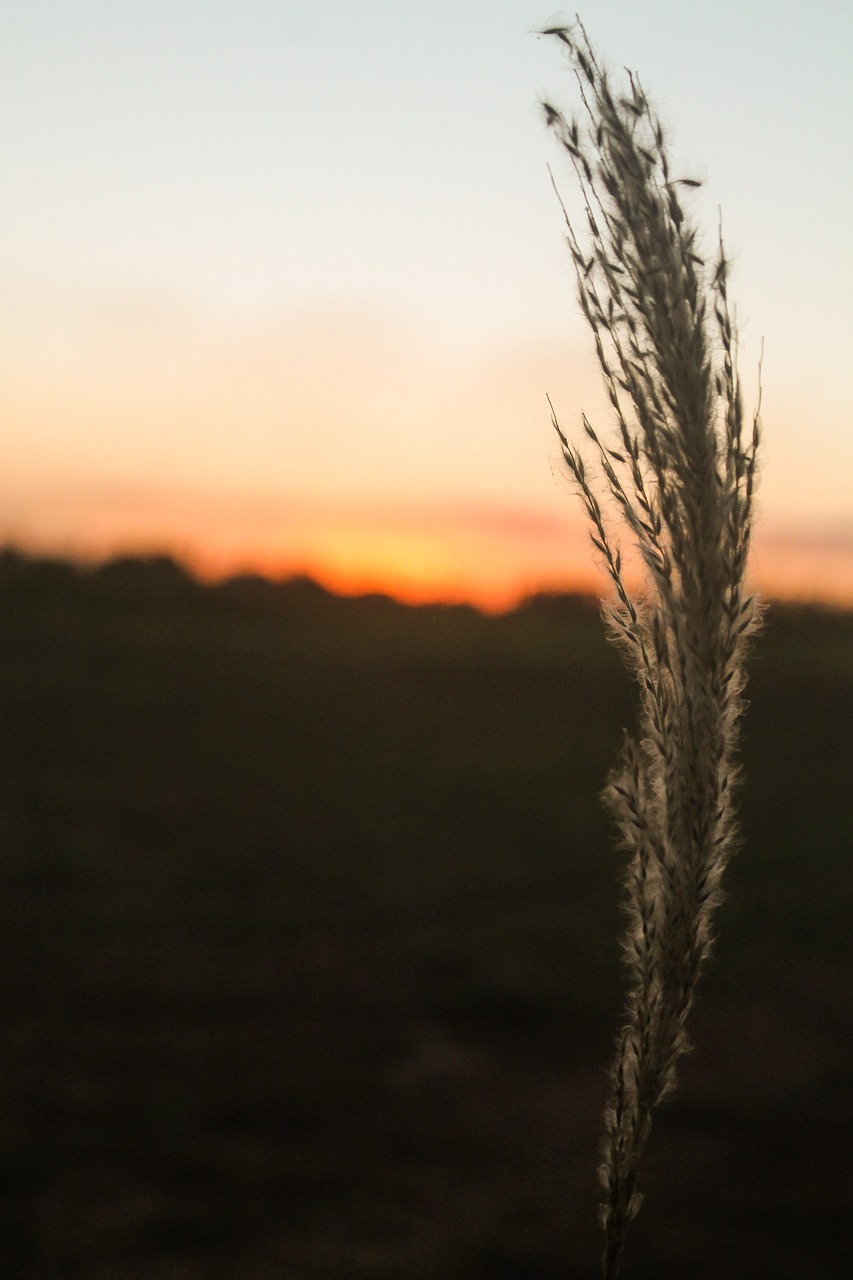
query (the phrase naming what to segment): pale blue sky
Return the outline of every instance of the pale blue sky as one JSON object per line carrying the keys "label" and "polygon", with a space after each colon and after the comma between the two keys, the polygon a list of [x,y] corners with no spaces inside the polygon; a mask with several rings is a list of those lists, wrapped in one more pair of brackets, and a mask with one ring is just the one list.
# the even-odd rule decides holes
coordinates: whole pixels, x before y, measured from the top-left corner
{"label": "pale blue sky", "polygon": [[[588,344],[578,319],[560,215],[545,170],[550,161],[571,204],[572,183],[538,117],[540,95],[571,106],[575,90],[556,45],[530,33],[561,13],[527,0],[361,0],[75,0],[0,2],[0,307],[4,433],[0,498],[16,515],[0,529],[32,529],[48,494],[87,481],[120,487],[140,480],[223,495],[231,488],[329,499],[464,500],[556,512],[571,500],[552,477],[545,391],[555,396],[566,425],[598,399]],[[580,16],[609,64],[636,67],[669,126],[677,163],[708,181],[696,208],[712,236],[721,205],[742,332],[742,372],[750,390],[763,336],[767,441],[762,499],[766,527],[853,532],[853,383],[848,288],[853,277],[852,16],[843,0],[693,3],[599,0]]]}

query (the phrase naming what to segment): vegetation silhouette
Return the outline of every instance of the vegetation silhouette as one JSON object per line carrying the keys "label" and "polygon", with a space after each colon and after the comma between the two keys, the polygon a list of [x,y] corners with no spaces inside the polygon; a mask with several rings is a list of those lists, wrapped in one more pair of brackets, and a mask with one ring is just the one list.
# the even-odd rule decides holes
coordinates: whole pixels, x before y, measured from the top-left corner
{"label": "vegetation silhouette", "polygon": [[[759,437],[758,410],[750,427],[743,408],[724,248],[709,262],[679,190],[701,186],[695,179],[673,176],[665,132],[634,72],[620,89],[604,67],[579,22],[546,30],[565,50],[579,86],[581,119],[570,119],[545,102],[545,120],[570,160],[581,191],[583,234],[565,214],[579,302],[590,331],[615,422],[609,444],[583,414],[583,428],[601,474],[596,486],[588,463],[551,414],[566,465],[589,521],[591,540],[614,592],[604,611],[610,635],[621,651],[637,689],[637,731],[627,735],[605,794],[629,859],[623,903],[628,922],[623,941],[630,990],[613,1063],[601,1175],[604,1280],[617,1280],[628,1230],[642,1204],[638,1171],[655,1109],[676,1088],[678,1061],[689,1047],[686,1025],[713,942],[713,916],[722,899],[722,876],[739,839],[733,801],[746,642],[759,625],[760,610],[745,584]],[[630,589],[604,501],[617,511],[646,579],[640,591]]]}
{"label": "vegetation silhouette", "polygon": [[[0,558],[0,793],[3,980],[0,990],[0,1271],[8,1277],[270,1277],[591,1277],[597,1268],[591,1179],[607,1085],[600,1068],[618,1011],[613,884],[618,865],[595,794],[632,708],[592,601],[543,596],[504,616],[337,598],[306,582],[203,584],[161,562],[85,568],[8,552]],[[690,1274],[704,1280],[772,1274],[846,1277],[849,1260],[853,956],[849,927],[853,817],[846,799],[853,719],[853,618],[847,613],[772,605],[751,683],[744,812],[751,853],[733,863],[718,955],[693,1018],[698,1052],[684,1065],[679,1093],[658,1119],[644,1179],[658,1206],[654,1231],[640,1215],[632,1243],[635,1274]]]}

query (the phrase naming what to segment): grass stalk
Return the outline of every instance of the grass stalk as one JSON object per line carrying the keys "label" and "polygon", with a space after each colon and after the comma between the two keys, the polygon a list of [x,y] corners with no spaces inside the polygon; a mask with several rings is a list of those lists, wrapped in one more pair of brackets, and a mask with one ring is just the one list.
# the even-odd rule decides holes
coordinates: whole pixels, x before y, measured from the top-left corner
{"label": "grass stalk", "polygon": [[[623,940],[629,982],[626,1011],[612,1067],[602,1163],[603,1277],[618,1277],[628,1228],[640,1208],[639,1167],[655,1107],[675,1088],[677,1062],[689,1046],[686,1024],[713,938],[712,922],[726,865],[739,840],[733,802],[746,642],[759,623],[759,606],[745,585],[759,437],[759,411],[747,422],[736,364],[736,335],[728,298],[729,266],[722,243],[709,261],[683,198],[698,182],[673,175],[664,130],[635,74],[617,88],[578,23],[543,31],[562,45],[577,79],[582,106],[577,119],[546,103],[545,118],[574,170],[583,198],[583,235],[566,214],[568,246],[576,269],[578,300],[590,329],[614,419],[614,433],[605,440],[583,415],[583,431],[595,468],[551,415],[566,465],[589,521],[593,547],[613,586],[613,600],[605,606],[608,631],[621,650],[638,690],[638,723],[604,792],[628,858],[624,898],[627,926]],[[636,591],[629,584],[611,513],[638,553],[644,585]]]}

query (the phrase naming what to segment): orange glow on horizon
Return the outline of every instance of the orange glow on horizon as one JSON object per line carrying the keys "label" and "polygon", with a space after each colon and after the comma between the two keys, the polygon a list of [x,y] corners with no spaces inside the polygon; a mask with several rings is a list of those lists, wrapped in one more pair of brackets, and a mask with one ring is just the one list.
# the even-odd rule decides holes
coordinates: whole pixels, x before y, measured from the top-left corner
{"label": "orange glow on horizon", "polygon": [[207,547],[185,557],[194,571],[204,580],[215,581],[234,573],[255,572],[274,580],[305,574],[338,595],[384,594],[407,604],[470,604],[488,613],[508,611],[530,594],[544,590],[596,593],[602,584],[592,565],[577,556],[574,561],[566,546],[565,564],[548,570],[514,548],[495,544],[489,548],[484,538],[452,531],[354,529],[331,530],[300,556],[291,550],[224,550]]}
{"label": "orange glow on horizon", "polygon": [[[470,603],[488,612],[501,612],[539,590],[608,594],[608,583],[595,564],[586,528],[575,504],[555,488],[548,505],[488,503],[474,500],[414,501],[270,494],[186,491],[177,486],[99,486],[79,487],[35,486],[8,495],[5,527],[0,527],[0,541],[33,552],[92,562],[120,555],[170,554],[207,582],[248,571],[276,579],[305,573],[338,594],[384,593],[407,603]],[[764,597],[823,602],[853,608],[853,529],[846,524],[802,531],[779,522],[758,526],[751,576]]]}
{"label": "orange glow on horizon", "polygon": [[[96,534],[85,539],[27,536],[6,539],[28,552],[96,562],[120,555],[170,554],[204,581],[213,582],[241,573],[256,573],[276,581],[305,574],[336,595],[381,593],[408,604],[470,604],[493,614],[511,609],[526,597],[541,591],[609,594],[606,578],[595,566],[581,525],[549,526],[517,513],[470,516],[467,527],[458,517],[447,522],[412,511],[410,521],[377,512],[334,522],[321,519],[266,538],[220,521],[204,538],[198,525],[172,536],[139,526],[133,534],[100,523]],[[820,603],[853,609],[853,560],[850,537],[799,539],[790,535],[766,538],[756,551],[752,579],[765,598]]]}
{"label": "orange glow on horizon", "polygon": [[[407,603],[471,603],[488,612],[502,612],[538,591],[559,591],[610,595],[610,582],[594,559],[586,525],[572,508],[562,515],[516,508],[465,506],[395,508],[377,505],[312,511],[265,538],[243,536],[220,525],[220,541],[201,540],[192,561],[202,577],[213,578],[248,569],[276,579],[303,572],[338,594],[383,593]],[[841,530],[821,534],[762,528],[756,540],[749,579],[767,599],[815,601],[845,608],[853,608],[853,531]],[[638,588],[640,575],[625,539],[622,549],[631,587]]]}
{"label": "orange glow on horizon", "polygon": [[[217,581],[236,573],[251,572],[279,581],[294,576],[307,576],[335,595],[383,594],[409,605],[438,604],[469,604],[485,612],[497,614],[511,610],[527,597],[541,592],[609,596],[610,584],[603,572],[598,573],[592,563],[563,571],[537,574],[531,570],[514,578],[478,580],[462,574],[428,572],[416,563],[406,565],[395,554],[349,565],[346,558],[324,557],[295,560],[290,556],[271,553],[227,557],[189,556],[188,563],[203,581]],[[843,609],[853,609],[853,580],[836,581],[830,571],[816,573],[805,564],[786,569],[783,562],[764,563],[761,573],[751,575],[752,586],[767,600],[821,604]]]}

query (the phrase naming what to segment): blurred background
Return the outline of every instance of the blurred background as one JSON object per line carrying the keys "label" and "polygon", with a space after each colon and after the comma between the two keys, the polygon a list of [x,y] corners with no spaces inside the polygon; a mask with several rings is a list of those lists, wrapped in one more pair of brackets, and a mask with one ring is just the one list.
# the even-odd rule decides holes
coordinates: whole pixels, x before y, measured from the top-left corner
{"label": "blurred background", "polygon": [[[537,588],[591,586],[584,530],[559,470],[546,393],[571,431],[584,409],[594,421],[607,421],[594,355],[577,307],[561,212],[546,170],[550,163],[570,212],[579,210],[572,179],[540,117],[543,95],[572,110],[577,88],[556,44],[534,33],[556,15],[529,0],[439,0],[429,4],[293,0],[149,0],[131,7],[102,0],[1,5],[0,158],[2,162],[0,536],[19,545],[80,556],[172,550],[208,577],[236,570],[308,571],[339,590],[386,589],[410,599],[474,600],[498,608]],[[614,69],[636,68],[670,130],[675,171],[704,181],[693,210],[713,255],[721,221],[732,260],[746,404],[756,404],[762,343],[766,438],[756,572],[771,592],[853,601],[853,528],[849,499],[853,394],[846,295],[853,207],[848,60],[853,20],[842,0],[818,0],[806,25],[794,3],[697,6],[603,0],[586,17],[591,37]]]}
{"label": "blurred background", "polygon": [[[630,683],[603,638],[585,529],[557,460],[545,393],[571,433],[581,413],[607,421],[593,354],[579,317],[549,162],[571,211],[575,193],[540,119],[539,98],[576,101],[557,47],[532,33],[556,15],[525,2],[411,4],[228,0],[0,3],[0,412],[0,946],[0,1267],[8,1277],[552,1280],[596,1275],[595,1170],[608,1063],[621,1005],[619,855],[598,795],[632,716]],[[766,440],[753,577],[772,602],[752,660],[744,748],[744,849],[734,863],[678,1093],[656,1122],[627,1276],[846,1277],[853,1184],[849,812],[853,657],[849,314],[839,281],[850,275],[849,12],[818,0],[804,29],[793,5],[635,6],[603,0],[584,18],[611,65],[636,67],[669,126],[678,169],[705,181],[694,207],[712,247],[721,211],[734,274],[746,402],[755,404],[762,347]]]}

